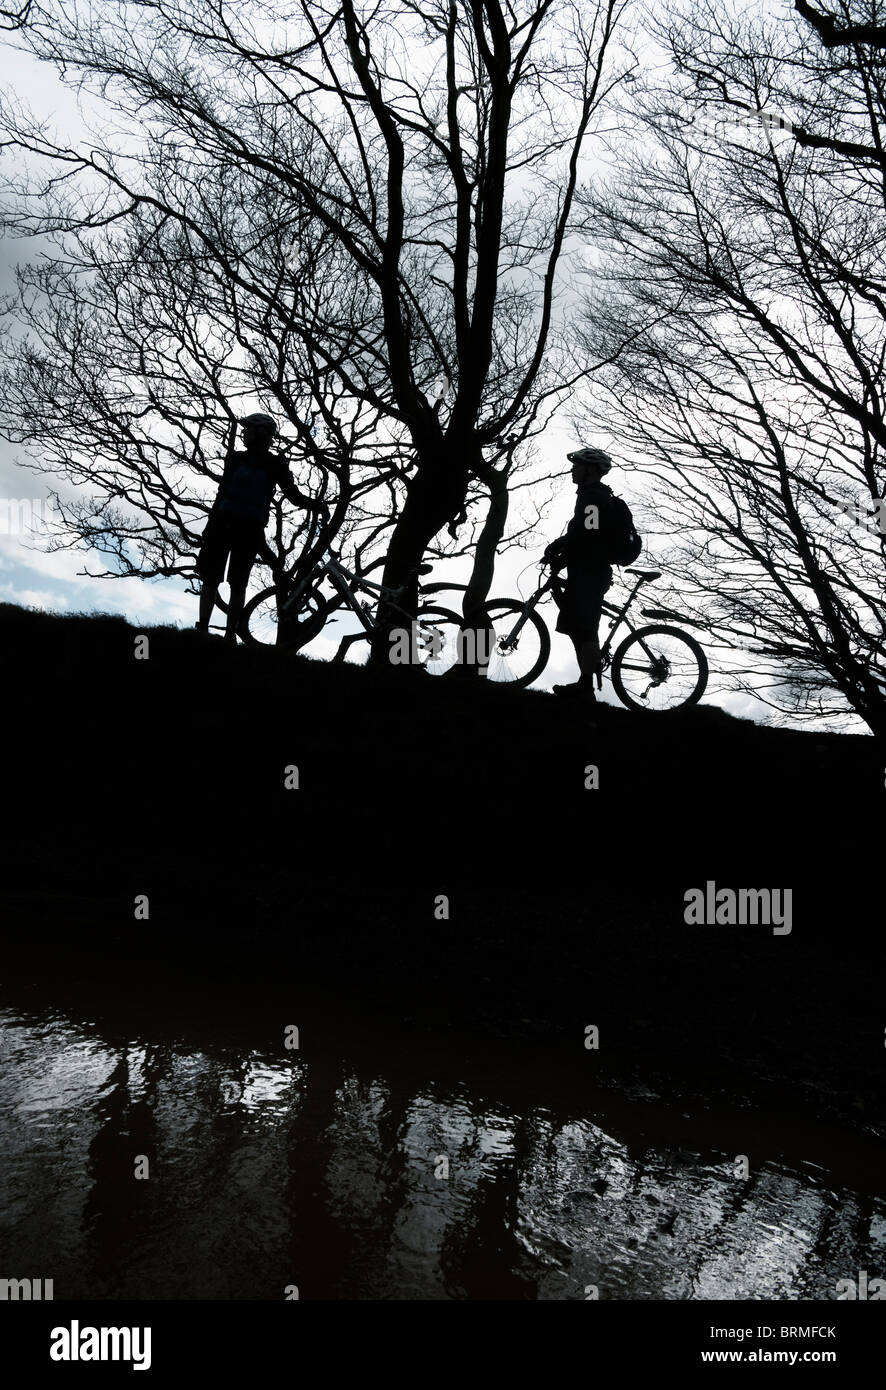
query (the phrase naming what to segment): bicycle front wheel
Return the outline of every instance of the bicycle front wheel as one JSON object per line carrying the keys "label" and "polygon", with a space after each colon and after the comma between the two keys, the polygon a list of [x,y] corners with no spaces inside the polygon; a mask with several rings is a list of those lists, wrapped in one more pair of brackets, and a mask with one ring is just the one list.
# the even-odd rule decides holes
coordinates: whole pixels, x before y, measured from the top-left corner
{"label": "bicycle front wheel", "polygon": [[484,606],[493,630],[486,676],[490,680],[520,688],[526,688],[542,673],[549,659],[551,647],[550,634],[544,622],[535,612],[526,613],[523,603],[513,600],[491,600]]}
{"label": "bicycle front wheel", "polygon": [[676,628],[665,626],[648,626],[635,631],[622,642],[614,655],[611,676],[613,686],[619,698],[628,708],[643,711],[660,711],[693,705],[699,701],[707,686],[708,666],[704,651],[694,638]]}

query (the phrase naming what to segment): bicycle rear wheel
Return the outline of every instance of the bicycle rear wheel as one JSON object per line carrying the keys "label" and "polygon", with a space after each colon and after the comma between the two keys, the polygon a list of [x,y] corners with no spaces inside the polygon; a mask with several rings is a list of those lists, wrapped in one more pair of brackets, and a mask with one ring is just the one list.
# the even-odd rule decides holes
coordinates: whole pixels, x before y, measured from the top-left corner
{"label": "bicycle rear wheel", "polygon": [[418,659],[428,673],[434,675],[444,675],[458,660],[458,616],[450,610],[438,606],[426,605],[418,610],[416,622],[416,646]]}
{"label": "bicycle rear wheel", "polygon": [[[411,635],[408,642],[397,648],[397,658],[409,664],[423,667],[431,675],[443,675],[457,660],[457,644],[458,618],[455,613],[442,607],[427,605],[419,610],[415,621],[410,628]],[[338,662],[345,661],[353,645],[370,640],[371,633],[362,630],[344,635],[332,660]]]}
{"label": "bicycle rear wheel", "polygon": [[642,711],[674,709],[695,704],[699,701],[707,685],[708,665],[704,651],[695,639],[677,628],[653,625],[636,630],[621,643],[613,658],[611,676],[613,686],[619,698],[628,708]]}
{"label": "bicycle rear wheel", "polygon": [[324,596],[315,590],[305,596],[305,603],[291,620],[286,619],[281,623],[277,602],[277,591],[272,587],[258,593],[245,605],[238,634],[244,642],[251,645],[279,645],[298,650],[318,635],[327,621],[329,605]]}

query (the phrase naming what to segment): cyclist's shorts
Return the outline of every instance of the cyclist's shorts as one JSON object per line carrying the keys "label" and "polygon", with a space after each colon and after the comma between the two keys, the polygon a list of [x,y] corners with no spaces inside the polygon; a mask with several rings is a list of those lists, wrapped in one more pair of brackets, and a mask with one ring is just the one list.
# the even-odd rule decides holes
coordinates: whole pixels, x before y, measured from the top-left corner
{"label": "cyclist's shorts", "polygon": [[245,588],[263,536],[263,526],[254,520],[220,512],[211,511],[207,520],[197,561],[197,573],[202,579],[217,585],[225,578],[226,565],[228,582],[232,588]]}
{"label": "cyclist's shorts", "polygon": [[569,636],[579,643],[597,640],[599,624],[605,595],[612,583],[612,570],[608,566],[602,569],[586,570],[570,569],[560,604],[560,610],[556,630]]}

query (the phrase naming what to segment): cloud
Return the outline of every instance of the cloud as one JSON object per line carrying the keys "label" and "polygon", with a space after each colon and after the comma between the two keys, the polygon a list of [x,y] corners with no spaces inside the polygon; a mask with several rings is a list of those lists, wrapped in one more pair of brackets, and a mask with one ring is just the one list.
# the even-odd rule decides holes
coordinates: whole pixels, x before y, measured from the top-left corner
{"label": "cloud", "polygon": [[46,590],[33,589],[18,587],[12,583],[0,584],[0,598],[4,599],[19,605],[49,611],[55,611],[60,606],[64,608],[68,606],[66,598]]}
{"label": "cloud", "polygon": [[[101,579],[78,573],[90,560],[84,552],[64,550],[50,553],[32,548],[13,537],[0,537],[0,566],[4,579],[1,591],[7,600],[27,606],[37,606],[54,611],[74,611],[119,613],[135,623],[172,624],[179,622],[189,625],[195,621],[195,598],[185,593],[178,581],[151,582],[136,578]],[[34,583],[36,577],[43,581],[39,586]],[[39,595],[38,603],[30,596]]]}

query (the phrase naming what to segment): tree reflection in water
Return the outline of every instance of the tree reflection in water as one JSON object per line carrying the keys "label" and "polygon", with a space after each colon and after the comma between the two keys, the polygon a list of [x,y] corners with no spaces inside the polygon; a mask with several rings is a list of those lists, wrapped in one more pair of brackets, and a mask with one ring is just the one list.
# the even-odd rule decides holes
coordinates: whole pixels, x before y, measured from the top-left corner
{"label": "tree reflection in water", "polygon": [[[594,1285],[603,1299],[833,1299],[837,1280],[886,1265],[886,1201],[869,1185],[858,1191],[834,1181],[834,1174],[753,1157],[749,1180],[736,1179],[731,1150],[698,1152],[650,1132],[643,1100],[621,1104],[617,1119],[559,1095],[549,1108],[520,1103],[486,1071],[482,1085],[435,1063],[432,1080],[416,1084],[421,1065],[381,1068],[342,1056],[279,1055],[224,1039],[132,1038],[54,1013],[6,1009],[0,1094],[2,1206],[7,1267],[55,1278],[56,1297],[283,1299],[286,1286],[297,1284],[301,1298],[583,1299]],[[138,1154],[150,1160],[148,1180],[133,1177]]]}

